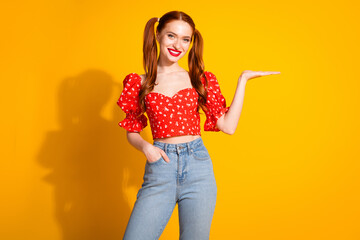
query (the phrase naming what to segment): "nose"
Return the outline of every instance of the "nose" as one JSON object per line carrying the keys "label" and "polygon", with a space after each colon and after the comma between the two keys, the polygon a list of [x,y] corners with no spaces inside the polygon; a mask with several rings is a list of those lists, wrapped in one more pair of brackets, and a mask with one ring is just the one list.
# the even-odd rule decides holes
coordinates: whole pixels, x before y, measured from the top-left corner
{"label": "nose", "polygon": [[174,46],[176,50],[180,49],[180,41],[177,39],[176,41],[175,39]]}

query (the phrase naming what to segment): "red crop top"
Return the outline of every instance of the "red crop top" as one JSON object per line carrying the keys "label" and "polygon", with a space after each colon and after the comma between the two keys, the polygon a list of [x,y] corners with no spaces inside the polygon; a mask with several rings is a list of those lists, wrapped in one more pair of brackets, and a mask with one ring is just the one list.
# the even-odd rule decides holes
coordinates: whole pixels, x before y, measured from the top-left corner
{"label": "red crop top", "polygon": [[[150,92],[145,97],[146,112],[149,118],[153,139],[184,135],[201,135],[200,128],[200,114],[196,111],[198,106],[198,94],[195,88],[186,88],[180,90],[171,97],[157,92]],[[141,111],[138,97],[141,85],[141,77],[135,73],[129,73],[123,81],[123,90],[117,102],[120,108],[126,113],[126,117],[117,124],[130,132],[141,132],[147,125],[147,118]],[[204,131],[220,131],[216,126],[217,120],[230,109],[226,105],[226,101],[221,93],[220,88],[215,75],[210,72],[204,71],[208,80],[208,89],[206,106],[209,110],[205,111],[206,119],[204,126]],[[205,87],[205,81],[204,76],[200,79]]]}

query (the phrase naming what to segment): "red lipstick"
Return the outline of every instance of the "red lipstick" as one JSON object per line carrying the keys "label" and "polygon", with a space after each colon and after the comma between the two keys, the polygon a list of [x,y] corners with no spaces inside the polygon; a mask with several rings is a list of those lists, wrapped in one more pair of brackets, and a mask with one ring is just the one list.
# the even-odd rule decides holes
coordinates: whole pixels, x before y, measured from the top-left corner
{"label": "red lipstick", "polygon": [[180,55],[181,53],[181,51],[176,51],[178,50],[168,48],[168,50],[171,55],[176,57]]}

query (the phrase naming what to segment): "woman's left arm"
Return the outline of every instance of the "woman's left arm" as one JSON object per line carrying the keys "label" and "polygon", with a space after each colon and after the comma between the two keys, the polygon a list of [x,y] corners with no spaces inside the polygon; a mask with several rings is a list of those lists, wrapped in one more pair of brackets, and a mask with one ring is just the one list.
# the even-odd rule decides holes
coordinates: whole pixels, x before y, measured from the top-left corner
{"label": "woman's left arm", "polygon": [[216,124],[217,128],[223,132],[231,135],[235,133],[241,113],[244,99],[245,91],[245,87],[248,80],[258,77],[267,75],[276,74],[280,74],[280,72],[265,71],[258,71],[244,70],[238,80],[237,86],[233,100],[230,106],[228,111],[219,118]]}

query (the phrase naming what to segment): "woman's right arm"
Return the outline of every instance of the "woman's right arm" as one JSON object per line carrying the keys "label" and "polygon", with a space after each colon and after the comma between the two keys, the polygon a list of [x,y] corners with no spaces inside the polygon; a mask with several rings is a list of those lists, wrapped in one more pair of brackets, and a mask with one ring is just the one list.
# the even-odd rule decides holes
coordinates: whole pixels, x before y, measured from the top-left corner
{"label": "woman's right arm", "polygon": [[142,152],[146,155],[145,152],[147,152],[147,149],[149,149],[149,145],[151,145],[150,143],[143,139],[139,132],[131,132],[127,131],[127,139],[129,143],[137,149]]}
{"label": "woman's right arm", "polygon": [[123,81],[123,89],[121,94],[117,102],[118,106],[126,113],[126,117],[119,123],[119,127],[120,126],[127,130],[127,139],[130,144],[138,150],[143,152],[149,162],[153,162],[160,159],[162,155],[165,161],[169,162],[169,158],[168,158],[163,150],[151,144],[143,139],[140,135],[140,131],[147,126],[147,117],[143,114],[139,105],[139,93],[141,85],[141,80],[136,73],[131,73],[127,75]]}
{"label": "woman's right arm", "polygon": [[143,139],[139,132],[131,132],[127,131],[127,139],[130,144],[138,150],[144,153],[144,154],[149,162],[153,162],[158,160],[162,156],[166,162],[170,162],[169,158],[163,150],[155,146]]}

